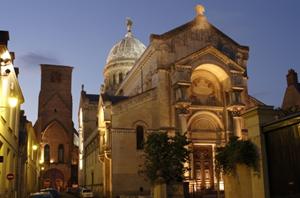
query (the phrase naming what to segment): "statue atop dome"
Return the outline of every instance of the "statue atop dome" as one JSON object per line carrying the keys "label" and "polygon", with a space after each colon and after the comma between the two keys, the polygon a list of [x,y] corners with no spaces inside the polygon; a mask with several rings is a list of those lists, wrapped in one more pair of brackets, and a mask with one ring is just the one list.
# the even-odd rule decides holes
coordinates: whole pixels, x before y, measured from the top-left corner
{"label": "statue atop dome", "polygon": [[127,31],[130,32],[131,32],[132,27],[133,23],[131,19],[128,17],[126,19]]}
{"label": "statue atop dome", "polygon": [[198,4],[199,5],[196,5],[195,9],[197,17],[198,16],[204,16],[205,11],[205,7],[202,5]]}

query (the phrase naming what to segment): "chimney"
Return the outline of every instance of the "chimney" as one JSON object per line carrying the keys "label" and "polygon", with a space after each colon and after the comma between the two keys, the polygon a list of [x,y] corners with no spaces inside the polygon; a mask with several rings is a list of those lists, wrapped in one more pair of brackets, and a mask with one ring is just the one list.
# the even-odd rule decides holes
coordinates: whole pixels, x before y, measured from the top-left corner
{"label": "chimney", "polygon": [[7,31],[0,30],[0,45],[5,45],[7,48],[7,46],[9,39],[9,32]]}
{"label": "chimney", "polygon": [[296,72],[292,69],[291,68],[288,72],[287,76],[286,74],[287,84],[288,86],[293,85],[297,85],[298,83],[298,77]]}

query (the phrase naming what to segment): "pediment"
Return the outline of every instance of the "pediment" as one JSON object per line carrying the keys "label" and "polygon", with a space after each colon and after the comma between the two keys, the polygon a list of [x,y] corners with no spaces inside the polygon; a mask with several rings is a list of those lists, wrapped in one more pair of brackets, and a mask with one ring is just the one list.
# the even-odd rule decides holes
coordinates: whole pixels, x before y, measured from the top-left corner
{"label": "pediment", "polygon": [[185,57],[175,62],[175,65],[186,65],[190,66],[194,68],[202,64],[212,64],[220,66],[227,71],[234,71],[238,72],[243,73],[245,72],[245,68],[241,66],[227,56],[217,49],[212,46],[208,46],[204,48]]}
{"label": "pediment", "polygon": [[222,32],[212,25],[207,21],[206,17],[202,16],[204,17],[197,18],[187,23],[172,30],[161,35],[151,35],[151,43],[156,46],[156,48],[160,53],[161,55],[158,59],[159,64],[164,65],[175,61],[180,59],[209,46],[213,47],[226,56],[234,62],[244,67],[246,66],[248,55],[249,48],[245,46],[240,45]]}

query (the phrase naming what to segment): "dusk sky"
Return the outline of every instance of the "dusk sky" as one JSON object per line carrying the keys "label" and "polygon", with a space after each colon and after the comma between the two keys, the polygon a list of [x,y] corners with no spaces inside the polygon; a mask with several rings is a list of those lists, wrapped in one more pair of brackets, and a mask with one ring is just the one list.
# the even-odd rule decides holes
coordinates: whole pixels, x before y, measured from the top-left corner
{"label": "dusk sky", "polygon": [[89,93],[98,94],[103,78],[103,69],[107,55],[114,44],[124,37],[126,33],[125,18],[130,17],[133,21],[133,34],[147,46],[149,43],[149,37],[151,33],[161,34],[185,23],[195,18],[194,6],[200,4],[205,6],[208,21],[241,45],[246,45],[250,47],[250,54],[248,63],[249,93],[265,103],[276,107],[281,105],[286,85],[285,77],[289,69],[294,68],[300,75],[300,0],[253,0],[249,1],[233,0],[222,1],[218,0],[207,0],[203,1],[189,0],[112,0],[108,1],[102,0],[12,0],[1,2],[0,21],[0,29],[10,31],[9,50],[16,53],[15,65],[20,68],[19,80],[25,99],[25,103],[22,107],[25,111],[28,119],[34,123],[37,119],[38,99],[40,88],[40,69],[39,64],[60,64],[74,67],[72,84],[73,106],[73,121],[77,127],[77,115],[81,84],[85,84],[85,90]]}

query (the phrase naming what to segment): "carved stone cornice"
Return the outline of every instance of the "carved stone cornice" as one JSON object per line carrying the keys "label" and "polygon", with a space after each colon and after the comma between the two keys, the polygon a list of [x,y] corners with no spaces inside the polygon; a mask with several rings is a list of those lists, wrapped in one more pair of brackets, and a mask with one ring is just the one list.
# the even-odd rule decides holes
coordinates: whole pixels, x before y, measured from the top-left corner
{"label": "carved stone cornice", "polygon": [[230,110],[231,113],[233,117],[240,117],[241,115],[242,109],[240,108],[234,108]]}
{"label": "carved stone cornice", "polygon": [[201,110],[216,111],[220,112],[224,111],[224,107],[222,106],[214,106],[198,105],[191,105],[190,109],[193,110]]}
{"label": "carved stone cornice", "polygon": [[233,113],[231,114],[235,117],[239,117],[241,113],[245,108],[245,105],[243,104],[235,104],[233,105],[229,106],[228,105],[227,110]]}
{"label": "carved stone cornice", "polygon": [[181,105],[176,106],[176,113],[179,115],[189,115],[190,114],[190,110],[189,106],[191,105],[187,104],[185,105],[181,104]]}
{"label": "carved stone cornice", "polygon": [[104,163],[105,156],[104,153],[98,155],[98,160],[102,163]]}

